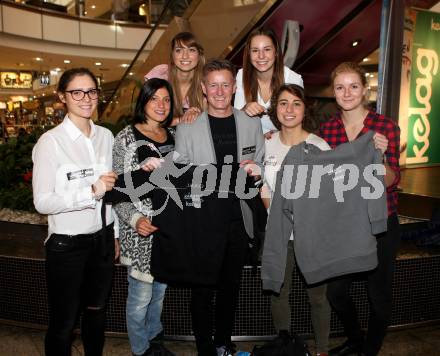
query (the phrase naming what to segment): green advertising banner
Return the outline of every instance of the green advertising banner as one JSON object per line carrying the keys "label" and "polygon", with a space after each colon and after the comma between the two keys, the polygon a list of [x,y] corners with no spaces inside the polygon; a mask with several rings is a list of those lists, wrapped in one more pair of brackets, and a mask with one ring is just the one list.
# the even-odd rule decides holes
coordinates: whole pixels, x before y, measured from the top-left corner
{"label": "green advertising banner", "polygon": [[408,112],[407,141],[406,164],[421,164],[425,165],[440,164],[440,74],[439,67],[440,45],[440,14],[426,11],[417,11],[413,37],[412,51],[409,105]]}

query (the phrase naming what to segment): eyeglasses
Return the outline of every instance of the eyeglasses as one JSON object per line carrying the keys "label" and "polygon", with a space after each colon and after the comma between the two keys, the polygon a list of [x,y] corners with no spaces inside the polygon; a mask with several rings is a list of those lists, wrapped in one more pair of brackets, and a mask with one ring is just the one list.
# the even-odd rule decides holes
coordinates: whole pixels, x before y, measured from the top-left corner
{"label": "eyeglasses", "polygon": [[91,89],[87,91],[85,91],[77,89],[78,90],[73,90],[65,91],[66,93],[70,93],[72,97],[75,101],[79,101],[83,99],[84,99],[85,95],[87,94],[90,100],[94,100],[98,99],[100,91],[98,90],[100,89]]}

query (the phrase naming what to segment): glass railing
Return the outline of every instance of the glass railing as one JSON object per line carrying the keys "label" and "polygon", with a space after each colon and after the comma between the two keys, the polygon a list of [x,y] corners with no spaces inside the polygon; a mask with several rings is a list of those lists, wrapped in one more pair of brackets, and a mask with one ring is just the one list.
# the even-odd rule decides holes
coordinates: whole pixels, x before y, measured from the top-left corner
{"label": "glass railing", "polygon": [[[54,12],[61,14],[76,16],[98,20],[104,20],[119,21],[150,25],[157,23],[167,1],[165,0],[70,0],[4,0],[7,2],[38,9],[43,11]],[[162,18],[161,23],[165,24],[169,23],[173,16],[181,16],[188,4],[190,0],[174,0],[166,17]]]}
{"label": "glass railing", "polygon": [[162,10],[158,16],[151,30],[131,62],[126,68],[125,72],[120,81],[119,81],[112,86],[108,87],[104,93],[104,98],[99,109],[100,117],[100,121],[114,127],[109,127],[114,131],[118,131],[121,127],[125,126],[132,114],[132,107],[139,89],[143,82],[143,73],[141,68],[145,61],[145,49],[151,48],[151,44],[153,43],[155,36],[159,35],[157,29],[168,21],[172,17],[176,16],[176,11],[175,4],[179,3],[179,16],[183,13],[189,5],[191,0],[178,1],[174,0],[168,0],[163,5]]}
{"label": "glass railing", "polygon": [[[0,69],[1,79],[0,91],[6,88],[14,89],[18,92],[10,95],[4,94],[0,101],[0,143],[8,138],[17,136],[20,129],[31,131],[36,127],[46,127],[55,125],[63,119],[65,112],[64,106],[59,103],[56,94],[56,86],[61,75],[65,69],[80,66],[87,66],[94,72],[98,79],[102,92],[99,101],[96,119],[104,120],[102,115],[109,104],[118,105],[119,101],[117,93],[127,93],[125,83],[138,83],[142,75],[136,73],[143,73],[141,67],[168,26],[168,21],[175,16],[175,11],[169,6],[172,1],[149,1],[152,6],[160,3],[161,7],[156,7],[157,14],[152,12],[154,21],[148,28],[134,24],[117,21],[111,25],[109,31],[115,31],[118,43],[123,41],[125,34],[133,42],[133,36],[141,45],[136,46],[136,53],[129,49],[122,48],[126,55],[132,52],[132,56],[124,59],[81,56],[76,56],[69,53],[54,57],[49,53],[37,53],[38,57],[33,57],[33,67],[25,68],[21,61],[17,64],[17,68]],[[10,8],[35,12],[43,11],[43,15],[66,17],[82,20],[84,18],[68,14],[74,3],[63,0],[53,0],[44,2],[33,0],[35,5],[24,4],[4,0],[0,3]],[[25,74],[29,76],[30,86],[26,90],[14,84],[19,80],[23,80]],[[97,20],[105,25],[108,20]],[[125,112],[130,113],[130,108],[126,107]],[[96,28],[99,24],[90,24]],[[32,52],[24,56],[33,56]],[[86,51],[87,45],[82,49]],[[65,48],[60,47],[60,52]]]}

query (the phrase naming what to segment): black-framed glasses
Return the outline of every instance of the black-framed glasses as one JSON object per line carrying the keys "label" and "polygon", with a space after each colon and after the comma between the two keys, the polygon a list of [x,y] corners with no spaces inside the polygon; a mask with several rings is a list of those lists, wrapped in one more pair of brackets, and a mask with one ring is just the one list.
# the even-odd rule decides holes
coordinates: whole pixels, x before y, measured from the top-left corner
{"label": "black-framed glasses", "polygon": [[72,97],[75,101],[79,101],[83,99],[85,97],[86,93],[90,100],[94,100],[98,99],[100,91],[98,90],[100,89],[91,89],[87,91],[82,91],[84,90],[76,89],[78,90],[73,90],[65,91],[66,93],[70,93]]}

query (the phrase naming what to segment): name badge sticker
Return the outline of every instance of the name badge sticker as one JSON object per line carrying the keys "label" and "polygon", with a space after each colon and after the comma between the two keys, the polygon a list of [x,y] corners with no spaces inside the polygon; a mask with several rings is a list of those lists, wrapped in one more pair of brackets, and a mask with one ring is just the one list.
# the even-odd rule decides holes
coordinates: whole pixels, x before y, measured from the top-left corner
{"label": "name badge sticker", "polygon": [[254,145],[255,146],[251,146],[242,148],[242,155],[246,155],[248,154],[255,153],[256,151],[256,146]]}
{"label": "name badge sticker", "polygon": [[79,179],[92,176],[94,175],[94,169],[92,168],[86,168],[88,169],[83,169],[71,172],[67,172],[67,178],[69,181],[77,179]]}

